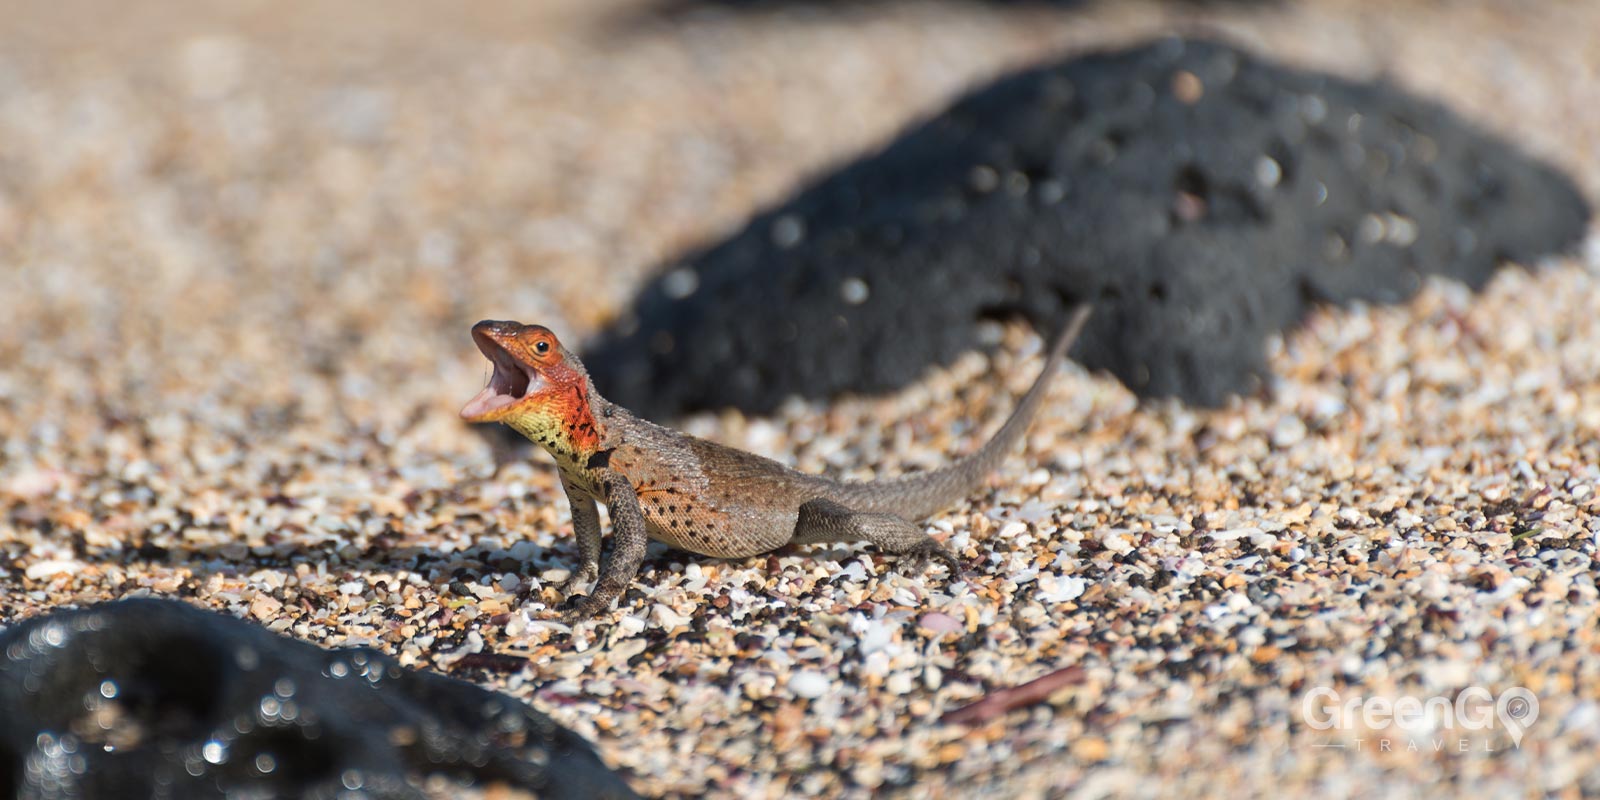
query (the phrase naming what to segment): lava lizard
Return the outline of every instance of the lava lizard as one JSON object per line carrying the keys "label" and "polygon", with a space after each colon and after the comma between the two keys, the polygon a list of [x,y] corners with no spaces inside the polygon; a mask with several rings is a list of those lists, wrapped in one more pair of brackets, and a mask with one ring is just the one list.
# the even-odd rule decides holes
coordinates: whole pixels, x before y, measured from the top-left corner
{"label": "lava lizard", "polygon": [[[790,544],[865,541],[902,558],[902,567],[920,571],[932,558],[946,565],[954,579],[963,571],[955,555],[912,522],[931,516],[971,493],[999,463],[1028,427],[1058,366],[1090,315],[1088,305],[1080,305],[1053,345],[1042,372],[1000,430],[980,449],[939,470],[877,481],[845,482],[797,471],[775,461],[659,426],[601,397],[580,361],[544,326],[486,320],[473,326],[472,339],[494,367],[488,385],[462,408],[460,416],[471,422],[503,422],[548,451],[555,459],[571,511],[582,564],[563,588],[570,593],[598,579],[591,594],[564,615],[570,622],[603,613],[637,576],[649,539],[712,557],[739,558],[769,552]],[[613,547],[601,571],[602,540],[597,501],[608,505],[613,529]]]}

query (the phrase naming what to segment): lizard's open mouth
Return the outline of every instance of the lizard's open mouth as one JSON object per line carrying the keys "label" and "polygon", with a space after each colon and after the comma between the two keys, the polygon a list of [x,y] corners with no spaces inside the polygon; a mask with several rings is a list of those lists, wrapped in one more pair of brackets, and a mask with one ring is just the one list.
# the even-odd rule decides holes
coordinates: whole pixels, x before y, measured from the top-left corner
{"label": "lizard's open mouth", "polygon": [[493,373],[487,385],[461,409],[460,416],[467,421],[492,421],[499,418],[494,413],[513,405],[526,397],[542,382],[542,378],[533,370],[520,364],[491,334],[475,329],[472,337],[482,353],[489,358],[493,366]]}

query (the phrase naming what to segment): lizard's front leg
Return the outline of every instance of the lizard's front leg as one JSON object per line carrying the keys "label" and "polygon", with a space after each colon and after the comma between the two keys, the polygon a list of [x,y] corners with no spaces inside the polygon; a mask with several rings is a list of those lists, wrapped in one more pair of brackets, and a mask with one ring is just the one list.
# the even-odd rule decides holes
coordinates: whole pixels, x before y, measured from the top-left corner
{"label": "lizard's front leg", "polygon": [[565,595],[585,591],[597,579],[602,545],[602,531],[595,499],[577,488],[564,478],[562,484],[568,500],[580,557],[580,565],[559,588]]}
{"label": "lizard's front leg", "polygon": [[613,544],[593,593],[562,617],[566,622],[574,622],[594,616],[607,610],[615,599],[628,587],[636,576],[645,555],[648,537],[645,519],[639,505],[637,494],[631,482],[624,475],[608,469],[602,472],[600,476],[613,529]]}

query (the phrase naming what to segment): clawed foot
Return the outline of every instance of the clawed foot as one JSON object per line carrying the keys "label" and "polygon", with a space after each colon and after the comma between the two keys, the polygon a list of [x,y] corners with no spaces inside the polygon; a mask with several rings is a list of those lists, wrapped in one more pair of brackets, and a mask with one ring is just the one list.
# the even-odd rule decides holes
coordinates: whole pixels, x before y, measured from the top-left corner
{"label": "clawed foot", "polygon": [[589,596],[579,593],[570,594],[562,605],[568,607],[561,613],[559,618],[562,623],[570,625],[585,621],[607,613],[616,597],[622,592],[620,587],[602,582],[595,586],[595,593]]}
{"label": "clawed foot", "polygon": [[591,620],[609,611],[609,602],[599,598],[576,595],[571,598],[576,603],[560,614],[559,619],[563,624],[572,625]]}
{"label": "clawed foot", "polygon": [[600,610],[589,603],[588,591],[596,582],[598,575],[597,567],[591,565],[574,572],[569,578],[551,586],[565,597],[559,608],[564,608],[556,618],[563,623],[570,625],[592,616]]}
{"label": "clawed foot", "polygon": [[569,595],[567,599],[562,605],[566,607],[558,616],[559,621],[568,625],[573,625],[591,618],[601,611],[600,604],[593,602],[593,598],[581,594]]}
{"label": "clawed foot", "polygon": [[565,596],[570,598],[574,595],[585,595],[598,578],[598,566],[590,564],[577,571],[573,572],[569,578],[555,585],[556,589]]}
{"label": "clawed foot", "polygon": [[926,539],[908,552],[901,554],[897,567],[903,575],[919,575],[924,573],[931,561],[937,561],[945,566],[949,571],[948,582],[954,582],[965,579],[967,573],[961,562],[953,552],[933,539]]}

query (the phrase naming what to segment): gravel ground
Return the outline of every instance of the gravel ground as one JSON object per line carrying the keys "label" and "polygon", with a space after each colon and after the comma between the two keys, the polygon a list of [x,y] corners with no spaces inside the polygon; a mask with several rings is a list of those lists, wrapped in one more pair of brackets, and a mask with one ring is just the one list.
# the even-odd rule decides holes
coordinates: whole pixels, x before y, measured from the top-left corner
{"label": "gravel ground", "polygon": [[[893,786],[926,796],[1096,794],[1565,795],[1600,792],[1600,597],[1593,575],[1600,531],[1600,320],[1594,312],[1600,245],[1537,272],[1506,271],[1480,296],[1438,283],[1404,307],[1320,314],[1274,349],[1270,390],[1213,412],[1137,401],[1110,378],[1069,370],[1026,447],[979,497],[931,523],[983,570],[965,584],[899,576],[861,548],[723,562],[655,550],[611,624],[569,630],[541,619],[551,584],[576,557],[561,492],[544,457],[497,466],[492,446],[453,413],[485,377],[466,328],[482,316],[536,320],[581,337],[615,313],[654,264],[727,230],[812,172],[876,143],[973,82],[1051,54],[1173,30],[1219,31],[1284,62],[1365,78],[1381,72],[1570,169],[1592,197],[1600,193],[1600,4],[1406,1],[1375,14],[1369,0],[1327,0],[1277,6],[1114,3],[1069,10],[977,4],[822,4],[749,14],[696,12],[653,23],[635,5],[481,2],[462,18],[367,1],[281,12],[274,4],[25,4],[0,33],[0,543],[0,617],[139,594],[185,597],[324,645],[364,644],[522,696],[586,736],[646,794],[858,795]],[[790,405],[770,420],[706,414],[683,422],[690,431],[814,469],[857,477],[932,466],[979,441],[1035,375],[1040,342],[1017,327],[995,327],[995,355],[972,355],[894,397]],[[1372,735],[1311,729],[1300,701],[1317,686],[1349,696],[1451,696],[1467,685],[1530,688],[1540,713],[1516,748],[1504,729],[1448,732],[1450,747],[1379,751]],[[938,722],[948,710],[1064,667],[1079,667],[1046,702],[969,726]]]}

